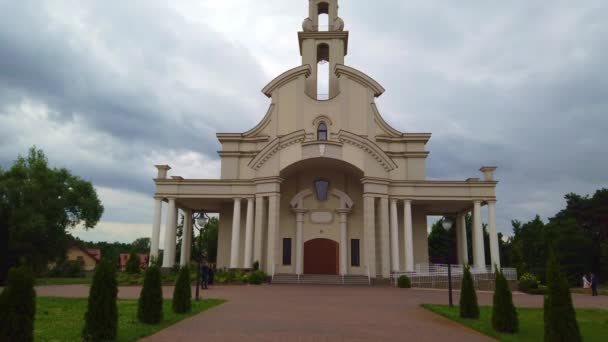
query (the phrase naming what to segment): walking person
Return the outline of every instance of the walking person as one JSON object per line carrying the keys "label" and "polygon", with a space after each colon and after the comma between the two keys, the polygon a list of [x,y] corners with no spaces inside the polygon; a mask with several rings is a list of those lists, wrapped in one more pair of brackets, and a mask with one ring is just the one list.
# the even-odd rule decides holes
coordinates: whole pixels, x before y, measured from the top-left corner
{"label": "walking person", "polygon": [[591,289],[591,281],[590,283],[588,276],[587,278],[587,274],[584,274],[582,278],[583,282],[583,289],[588,290],[586,289]]}
{"label": "walking person", "polygon": [[202,272],[202,281],[201,288],[204,289],[208,289],[208,284],[209,280],[210,270],[208,263],[205,261],[204,260],[202,267],[201,274]]}
{"label": "walking person", "polygon": [[593,272],[591,275],[591,282],[592,296],[596,296],[598,295],[597,291],[598,281],[597,277]]}

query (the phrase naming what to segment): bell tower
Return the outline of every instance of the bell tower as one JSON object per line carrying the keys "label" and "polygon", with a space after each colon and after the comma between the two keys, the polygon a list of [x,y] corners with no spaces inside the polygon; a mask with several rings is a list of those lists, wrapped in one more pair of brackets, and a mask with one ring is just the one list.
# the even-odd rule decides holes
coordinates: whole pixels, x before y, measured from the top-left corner
{"label": "bell tower", "polygon": [[[344,64],[344,60],[347,53],[348,41],[348,31],[344,31],[344,22],[338,15],[339,8],[337,0],[309,0],[309,17],[305,19],[302,26],[304,30],[298,34],[303,65],[310,65],[312,69],[312,75],[307,79],[306,92],[311,97],[320,100],[326,100],[335,97],[339,92],[339,86],[337,77],[334,72],[336,64]],[[319,68],[325,64],[329,64],[329,75],[320,75],[320,69],[327,71],[327,67]],[[321,21],[324,17],[327,21],[326,23]]]}

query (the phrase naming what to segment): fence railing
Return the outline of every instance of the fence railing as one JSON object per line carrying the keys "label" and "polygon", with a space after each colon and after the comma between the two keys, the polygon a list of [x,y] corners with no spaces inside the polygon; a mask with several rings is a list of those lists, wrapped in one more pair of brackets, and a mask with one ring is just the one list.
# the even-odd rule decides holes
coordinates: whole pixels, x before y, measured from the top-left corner
{"label": "fence railing", "polygon": [[[413,287],[440,287],[448,282],[448,264],[416,264],[414,272],[393,272],[390,279],[396,284],[399,277],[406,274],[410,279]],[[490,266],[479,267],[471,266],[470,270],[473,280],[476,285],[481,281],[495,281],[494,269]],[[451,277],[453,283],[459,283],[462,279],[464,270],[462,265],[451,265]],[[502,271],[507,281],[517,281],[517,272],[515,268],[501,268]]]}

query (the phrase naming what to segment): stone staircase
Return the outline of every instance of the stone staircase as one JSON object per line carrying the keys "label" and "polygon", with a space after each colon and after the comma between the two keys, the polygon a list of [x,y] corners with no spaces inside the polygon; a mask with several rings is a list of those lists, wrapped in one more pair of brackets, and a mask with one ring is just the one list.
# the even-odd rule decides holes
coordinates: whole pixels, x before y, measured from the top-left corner
{"label": "stone staircase", "polygon": [[355,275],[347,275],[343,277],[338,275],[301,275],[298,280],[297,274],[276,274],[272,280],[272,284],[291,284],[314,285],[337,285],[360,286],[369,286],[369,280],[367,276]]}

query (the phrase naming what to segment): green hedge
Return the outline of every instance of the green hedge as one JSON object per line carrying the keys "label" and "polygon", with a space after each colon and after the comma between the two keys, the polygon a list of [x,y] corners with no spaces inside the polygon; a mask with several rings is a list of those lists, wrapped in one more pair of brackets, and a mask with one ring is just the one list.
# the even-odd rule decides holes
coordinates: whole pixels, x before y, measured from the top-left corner
{"label": "green hedge", "polygon": [[182,314],[190,312],[192,307],[191,300],[192,300],[191,285],[190,271],[188,267],[181,268],[174,290],[172,306],[174,312],[178,314]]}
{"label": "green hedge", "polygon": [[472,277],[469,266],[464,266],[464,272],[461,287],[460,310],[460,317],[474,319],[478,319],[480,315],[476,294]]}
{"label": "green hedge", "polygon": [[112,341],[116,339],[117,333],[118,318],[117,305],[117,284],[114,267],[108,261],[103,261],[97,265],[89,295],[87,312],[85,314],[85,324],[82,334],[82,340],[91,342],[104,341]]}
{"label": "green hedge", "polygon": [[399,277],[397,281],[397,284],[399,288],[411,288],[411,281],[409,277],[405,275],[403,275]]}
{"label": "green hedge", "polygon": [[138,303],[138,320],[143,323],[152,324],[157,324],[161,322],[163,317],[163,299],[160,268],[156,265],[151,265],[145,272],[145,276],[142,291],[141,291]]}

